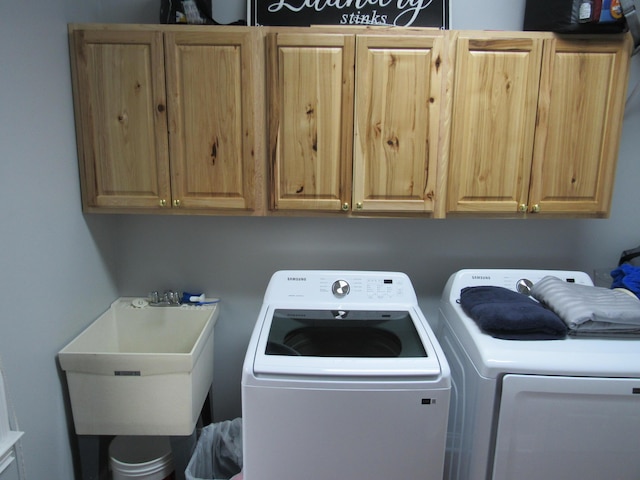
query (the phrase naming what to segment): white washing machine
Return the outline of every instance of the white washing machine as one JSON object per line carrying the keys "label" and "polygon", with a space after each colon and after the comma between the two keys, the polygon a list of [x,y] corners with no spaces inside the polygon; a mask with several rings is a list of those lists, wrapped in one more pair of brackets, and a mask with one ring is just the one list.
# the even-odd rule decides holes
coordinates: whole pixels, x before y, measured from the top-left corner
{"label": "white washing machine", "polygon": [[465,314],[459,303],[461,289],[470,286],[500,286],[516,291],[526,291],[529,285],[549,275],[580,284],[594,285],[588,275],[582,272],[531,270],[481,270],[461,270],[451,276],[446,285],[441,299],[438,338],[450,364],[452,379],[452,391],[445,472],[445,478],[461,480],[489,479],[502,480],[565,480],[640,479],[640,338],[568,338],[560,340],[529,341],[497,339],[482,332],[471,318]]}
{"label": "white washing machine", "polygon": [[335,271],[281,271],[274,274],[269,283],[244,362],[242,382],[243,448],[243,472],[245,480],[325,480],[330,479],[379,480],[396,479],[442,480],[450,388],[449,367],[430,327],[420,310],[410,279],[403,273]]}

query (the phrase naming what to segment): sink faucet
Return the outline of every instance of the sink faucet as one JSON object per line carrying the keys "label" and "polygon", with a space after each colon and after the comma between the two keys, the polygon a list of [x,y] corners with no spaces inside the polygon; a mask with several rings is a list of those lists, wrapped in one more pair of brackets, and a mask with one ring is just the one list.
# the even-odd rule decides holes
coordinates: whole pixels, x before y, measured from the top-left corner
{"label": "sink faucet", "polygon": [[168,290],[161,294],[157,291],[154,291],[149,294],[149,304],[152,306],[179,306],[181,303],[182,293],[177,291]]}

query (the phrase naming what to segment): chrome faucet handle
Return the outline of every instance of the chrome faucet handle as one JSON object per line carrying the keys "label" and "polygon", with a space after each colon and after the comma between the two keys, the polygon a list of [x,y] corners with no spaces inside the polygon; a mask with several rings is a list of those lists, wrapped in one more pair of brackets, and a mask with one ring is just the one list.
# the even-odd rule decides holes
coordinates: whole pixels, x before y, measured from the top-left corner
{"label": "chrome faucet handle", "polygon": [[175,303],[179,305],[182,304],[183,294],[183,293],[179,291],[175,291],[174,293]]}
{"label": "chrome faucet handle", "polygon": [[162,294],[157,291],[153,291],[149,293],[148,298],[150,306],[177,306],[181,305],[182,293],[177,291],[167,290],[162,293]]}
{"label": "chrome faucet handle", "polygon": [[171,305],[179,305],[181,302],[181,296],[180,292],[170,290],[165,292],[164,297],[165,302]]}

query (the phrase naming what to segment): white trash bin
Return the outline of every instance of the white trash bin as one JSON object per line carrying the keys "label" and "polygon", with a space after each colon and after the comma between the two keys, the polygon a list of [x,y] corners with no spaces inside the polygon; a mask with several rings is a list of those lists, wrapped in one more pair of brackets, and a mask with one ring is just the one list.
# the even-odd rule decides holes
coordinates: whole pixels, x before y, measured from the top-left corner
{"label": "white trash bin", "polygon": [[147,436],[117,436],[112,441],[109,447],[109,461],[113,480],[127,480],[131,479],[142,480],[174,480],[174,466],[169,437]]}

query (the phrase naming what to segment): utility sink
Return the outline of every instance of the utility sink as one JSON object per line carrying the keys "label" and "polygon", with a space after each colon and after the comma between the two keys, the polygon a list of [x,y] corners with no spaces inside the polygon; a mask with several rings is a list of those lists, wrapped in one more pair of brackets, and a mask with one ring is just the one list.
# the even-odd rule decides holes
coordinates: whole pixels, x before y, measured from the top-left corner
{"label": "utility sink", "polygon": [[119,298],[104,313],[58,353],[60,366],[66,373],[76,433],[80,435],[192,435],[213,379],[213,330],[218,317],[218,305],[142,306],[134,306],[134,298]]}

